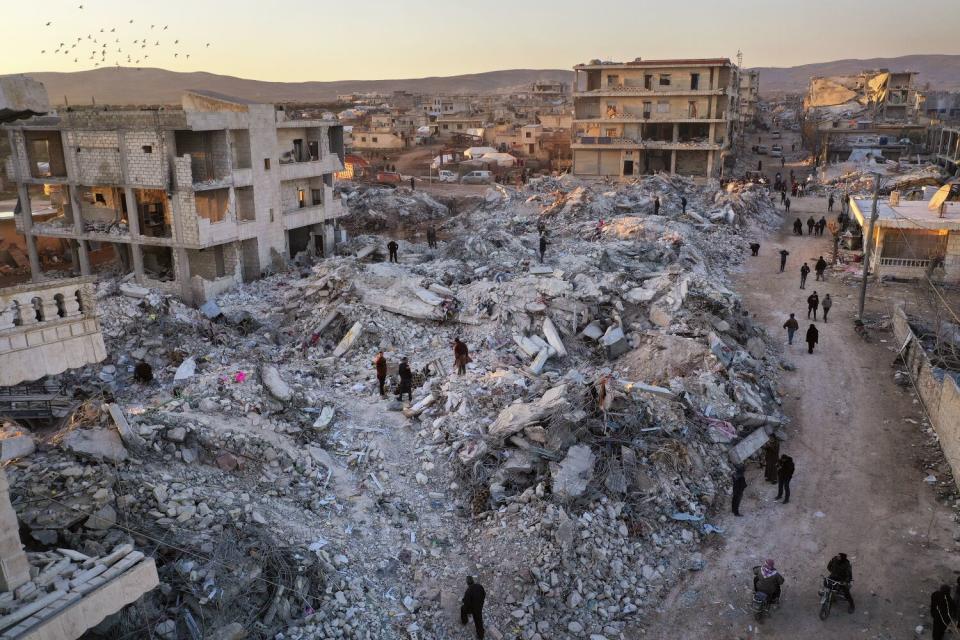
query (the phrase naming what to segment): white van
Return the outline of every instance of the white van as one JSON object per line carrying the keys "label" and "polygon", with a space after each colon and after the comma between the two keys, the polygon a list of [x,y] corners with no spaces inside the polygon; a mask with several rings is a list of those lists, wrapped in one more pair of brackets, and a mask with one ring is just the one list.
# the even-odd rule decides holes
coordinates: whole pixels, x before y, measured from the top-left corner
{"label": "white van", "polygon": [[438,181],[442,183],[457,183],[457,175],[453,171],[447,170],[440,170],[438,173]]}
{"label": "white van", "polygon": [[462,176],[460,180],[461,184],[489,184],[494,181],[492,172],[484,170],[475,170],[477,171],[472,171]]}

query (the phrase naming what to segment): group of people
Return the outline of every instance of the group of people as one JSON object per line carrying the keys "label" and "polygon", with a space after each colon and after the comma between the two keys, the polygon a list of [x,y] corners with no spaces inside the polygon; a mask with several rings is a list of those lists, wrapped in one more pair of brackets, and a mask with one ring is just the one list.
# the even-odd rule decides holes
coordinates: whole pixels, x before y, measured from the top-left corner
{"label": "group of people", "polygon": [[[816,273],[816,281],[825,281],[825,275],[826,269],[829,266],[821,254],[815,264],[814,269]],[[801,266],[800,273],[801,278],[800,283],[800,289],[805,289],[805,284],[810,271],[808,264],[806,262]],[[785,263],[785,256],[782,256],[784,259],[781,266],[781,272],[782,268]]]}
{"label": "group of people", "polygon": [[[412,401],[413,372],[409,364],[408,358],[404,356],[399,363],[397,373],[399,380],[397,388],[397,400],[402,401],[404,394]],[[454,367],[458,375],[464,375],[466,371],[466,365],[471,362],[468,345],[456,337],[453,344],[454,360]],[[373,361],[378,384],[379,393],[381,397],[386,397],[386,384],[388,373],[388,362],[383,350],[379,350]]]}
{"label": "group of people", "polygon": [[[846,553],[840,552],[829,560],[827,566],[828,580],[833,582],[836,591],[848,602],[848,612],[852,614],[855,610],[854,600],[851,591],[851,585],[853,581],[852,565]],[[754,568],[754,576],[753,581],[754,591],[765,595],[768,602],[773,604],[779,601],[785,579],[776,567],[774,559],[767,559],[759,566]]]}
{"label": "group of people", "polygon": [[[763,447],[765,459],[764,466],[764,475],[765,481],[778,485],[778,492],[775,500],[783,500],[783,504],[789,503],[790,495],[790,483],[796,470],[793,458],[785,454],[779,455],[779,440],[773,437]],[[731,503],[732,513],[736,516],[741,517],[740,508],[743,495],[747,485],[745,474],[745,467],[741,464],[734,467],[733,482],[733,490]]]}
{"label": "group of people", "polygon": [[[827,225],[826,218],[822,216],[819,220],[815,220],[813,216],[810,216],[806,223],[808,231],[806,235],[822,236]],[[795,219],[793,226],[793,231],[794,235],[803,236],[803,223],[799,217]],[[789,211],[789,207],[787,206],[787,211]]]}

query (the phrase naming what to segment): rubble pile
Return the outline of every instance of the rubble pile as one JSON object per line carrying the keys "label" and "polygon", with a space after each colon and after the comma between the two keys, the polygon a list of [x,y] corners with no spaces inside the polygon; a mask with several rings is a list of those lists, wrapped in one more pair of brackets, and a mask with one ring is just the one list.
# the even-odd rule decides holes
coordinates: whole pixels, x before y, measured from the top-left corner
{"label": "rubble pile", "polygon": [[395,188],[364,185],[353,183],[340,183],[338,187],[349,210],[351,215],[343,221],[351,230],[371,232],[395,228],[402,225],[414,225],[433,220],[442,220],[450,214],[449,207],[424,191],[412,191],[404,187]]}
{"label": "rubble pile", "polygon": [[[786,437],[774,379],[784,366],[725,281],[759,227],[780,222],[765,190],[760,185],[700,186],[687,179],[659,175],[616,186],[549,178],[522,192],[495,190],[482,207],[446,219],[449,238],[436,249],[405,241],[396,264],[372,261],[385,240],[366,235],[351,242],[350,254],[242,286],[199,311],[128,283],[104,283],[97,292],[110,359],[62,377],[84,400],[66,429],[11,466],[11,487],[37,543],[100,551],[122,531],[88,524],[115,521],[158,558],[163,587],[145,608],[173,625],[173,638],[197,625],[207,634],[239,621],[258,639],[450,637],[459,632],[456,608],[466,574],[477,575],[488,591],[487,626],[520,637],[632,637],[678,574],[702,567],[699,545],[722,532],[709,521],[727,493],[732,466],[749,458],[773,433]],[[388,392],[396,390],[400,358],[407,357],[415,373],[411,400],[380,399],[371,360],[380,350],[388,360]],[[359,211],[408,196],[371,189],[354,196]],[[465,376],[453,373],[451,344],[457,336],[471,348]],[[125,629],[148,623],[141,612],[128,611]],[[543,264],[538,256],[538,226],[549,242]],[[150,381],[135,379],[138,364],[150,364]],[[70,509],[54,509],[50,487]]]}
{"label": "rubble pile", "polygon": [[824,195],[838,190],[853,195],[871,195],[874,188],[874,178],[871,172],[877,172],[884,176],[880,191],[883,196],[893,191],[926,186],[940,186],[947,176],[943,169],[934,164],[900,167],[888,163],[880,164],[869,162],[861,163],[845,163],[829,165],[818,172],[818,181],[811,186],[812,192]]}

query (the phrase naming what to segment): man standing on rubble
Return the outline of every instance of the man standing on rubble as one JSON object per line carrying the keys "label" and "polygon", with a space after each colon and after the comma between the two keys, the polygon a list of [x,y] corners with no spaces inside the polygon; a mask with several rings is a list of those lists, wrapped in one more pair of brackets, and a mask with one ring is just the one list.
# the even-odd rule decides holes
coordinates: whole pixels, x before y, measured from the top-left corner
{"label": "man standing on rubble", "polygon": [[792,345],[792,341],[795,334],[799,328],[799,324],[795,318],[795,314],[791,313],[790,312],[788,320],[784,323],[783,328],[787,329],[788,335],[788,345]]}
{"label": "man standing on rubble", "polygon": [[659,215],[659,212],[661,207],[661,203],[659,195],[657,195],[654,199],[654,215]]}
{"label": "man standing on rubble", "polygon": [[682,215],[686,213],[687,202],[688,202],[685,196],[681,196]]}
{"label": "man standing on rubble", "polygon": [[379,386],[380,397],[385,396],[385,385],[387,374],[387,362],[383,352],[381,349],[373,361]]}
{"label": "man standing on rubble", "polygon": [[458,338],[455,338],[454,345],[454,353],[455,359],[454,363],[456,371],[458,375],[464,375],[466,372],[466,366],[468,362],[470,362],[468,346]]}
{"label": "man standing on rubble", "polygon": [[775,499],[778,500],[783,498],[783,504],[788,504],[790,497],[790,482],[795,470],[794,462],[790,456],[783,454],[780,458],[777,468],[778,482],[778,493]]}
{"label": "man standing on rubble", "polygon": [[427,239],[429,248],[436,248],[437,244],[437,238],[435,226],[431,225],[427,230]]}
{"label": "man standing on rubble", "polygon": [[732,508],[732,513],[739,518],[742,515],[739,511],[741,500],[747,484],[744,473],[744,469],[743,465],[737,465],[734,472],[733,481]]}
{"label": "man standing on rubble", "polygon": [[790,252],[785,249],[781,249],[779,253],[780,253],[780,273],[784,272],[787,258]]}
{"label": "man standing on rubble", "polygon": [[808,305],[808,315],[807,317],[809,320],[811,312],[813,313],[813,319],[816,320],[817,318],[817,313],[819,305],[819,296],[815,290],[807,299]]}
{"label": "man standing on rubble", "polygon": [[397,254],[399,246],[395,240],[391,240],[387,245],[389,256],[389,262],[394,263],[398,263]]}
{"label": "man standing on rubble", "polygon": [[539,257],[541,265],[544,261],[544,256],[547,245],[546,234],[542,232],[539,237]]}
{"label": "man standing on rubble", "polygon": [[476,634],[480,640],[484,639],[484,629],[482,619],[482,610],[485,599],[485,591],[483,587],[475,582],[471,576],[467,576],[466,580],[467,584],[467,588],[462,599],[461,614],[461,624],[465,625],[469,622],[469,617],[472,616],[474,621]]}
{"label": "man standing on rubble", "polygon": [[413,374],[406,357],[403,357],[399,366],[398,371],[399,379],[400,379],[397,399],[401,401],[404,394],[408,394],[408,398],[412,403],[412,384]]}
{"label": "man standing on rubble", "polygon": [[815,345],[818,343],[818,338],[819,334],[817,329],[815,325],[811,324],[807,331],[806,336],[806,341],[808,345],[808,354],[813,354]]}
{"label": "man standing on rubble", "polygon": [[815,265],[816,276],[816,280],[825,280],[824,273],[828,266],[827,262],[825,260],[822,255],[820,255]]}
{"label": "man standing on rubble", "polygon": [[801,278],[800,285],[800,289],[804,289],[806,280],[810,271],[810,267],[805,262],[800,269]]}

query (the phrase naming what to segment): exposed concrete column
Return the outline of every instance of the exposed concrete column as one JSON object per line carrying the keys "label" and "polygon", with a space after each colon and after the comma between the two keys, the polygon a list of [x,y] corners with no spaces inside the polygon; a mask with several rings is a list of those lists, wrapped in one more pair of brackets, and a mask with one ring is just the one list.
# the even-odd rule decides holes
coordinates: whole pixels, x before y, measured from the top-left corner
{"label": "exposed concrete column", "polygon": [[709,126],[709,133],[708,140],[709,144],[714,144],[715,140],[716,127],[716,123],[711,122]]}
{"label": "exposed concrete column", "polygon": [[10,500],[8,480],[4,470],[0,467],[0,591],[10,592],[30,581],[30,567],[20,541],[18,521]]}
{"label": "exposed concrete column", "polygon": [[139,244],[141,233],[139,226],[139,210],[134,189],[130,187],[125,187],[124,192],[128,215],[128,224],[132,241],[130,246],[135,277],[136,282],[141,283],[145,275],[143,261],[142,246]]}
{"label": "exposed concrete column", "polygon": [[712,150],[708,151],[708,152],[706,173],[707,177],[711,177],[713,172],[714,156],[715,152]]}
{"label": "exposed concrete column", "polygon": [[67,194],[69,199],[73,221],[74,231],[78,237],[76,242],[77,248],[77,253],[80,269],[80,273],[84,276],[91,275],[92,272],[88,248],[85,241],[81,237],[85,232],[82,217],[81,200],[78,188],[74,185],[69,185]]}
{"label": "exposed concrete column", "polygon": [[174,247],[174,255],[176,278],[180,284],[181,295],[184,300],[196,303],[190,281],[190,268],[188,255],[186,249],[182,247]]}
{"label": "exposed concrete column", "polygon": [[676,174],[677,149],[671,150],[670,166],[670,170],[671,174]]}
{"label": "exposed concrete column", "polygon": [[26,184],[18,184],[18,192],[20,203],[20,215],[25,239],[27,246],[31,272],[31,280],[34,282],[39,282],[43,280],[43,276],[40,264],[35,238],[33,234],[32,207],[28,188]]}
{"label": "exposed concrete column", "polygon": [[674,123],[673,125],[672,136],[672,141],[676,143],[679,139],[679,123]]}

